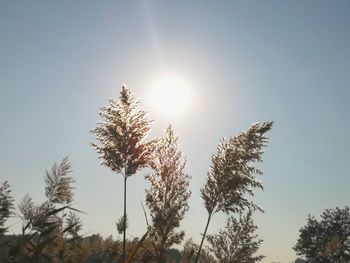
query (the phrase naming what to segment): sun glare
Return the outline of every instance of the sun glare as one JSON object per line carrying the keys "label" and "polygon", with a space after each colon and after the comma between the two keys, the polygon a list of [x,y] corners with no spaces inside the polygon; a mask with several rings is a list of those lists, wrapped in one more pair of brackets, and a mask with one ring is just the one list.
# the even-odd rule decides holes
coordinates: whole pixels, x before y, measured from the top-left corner
{"label": "sun glare", "polygon": [[148,93],[148,100],[150,105],[157,114],[163,115],[167,117],[175,117],[186,112],[188,110],[192,100],[192,94],[188,82],[184,79],[180,77],[173,75],[168,74],[162,76],[158,79],[152,84]]}

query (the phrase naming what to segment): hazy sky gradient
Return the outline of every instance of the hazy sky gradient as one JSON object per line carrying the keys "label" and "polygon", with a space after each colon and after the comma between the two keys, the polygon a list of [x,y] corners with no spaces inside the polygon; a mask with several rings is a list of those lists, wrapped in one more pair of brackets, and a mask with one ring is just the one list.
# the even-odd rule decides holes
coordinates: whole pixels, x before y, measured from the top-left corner
{"label": "hazy sky gradient", "polygon": [[[277,261],[289,262],[296,258],[292,248],[296,241],[299,228],[304,224],[308,214],[318,215],[326,208],[349,205],[350,199],[349,191],[350,179],[347,165],[350,158],[349,122],[350,108],[350,1],[271,1],[26,1],[1,1],[0,6],[0,141],[0,181],[8,180],[18,201],[28,192],[37,202],[44,198],[43,172],[53,163],[69,155],[76,181],[75,207],[84,211],[84,233],[116,234],[115,221],[122,213],[122,177],[99,165],[96,154],[90,145],[93,137],[89,132],[99,120],[99,107],[107,104],[109,98],[116,98],[124,82],[133,90],[155,121],[151,137],[160,135],[170,122],[179,136],[181,147],[188,159],[187,172],[192,176],[190,210],[182,224],[187,236],[199,241],[204,226],[206,213],[199,196],[199,189],[203,185],[211,156],[222,136],[228,137],[248,128],[252,122],[273,120],[275,125],[270,135],[271,140],[261,166],[265,173],[261,178],[266,190],[257,194],[256,200],[266,212],[255,216],[263,243],[261,252],[267,255],[265,262]],[[165,70],[188,78],[196,98],[189,112],[179,118],[167,119],[152,110],[145,100],[149,85]],[[129,234],[139,236],[146,230],[140,202],[144,197],[145,183],[142,172],[128,180],[128,197],[130,224]],[[224,216],[215,216],[208,232],[214,232],[224,225]]]}

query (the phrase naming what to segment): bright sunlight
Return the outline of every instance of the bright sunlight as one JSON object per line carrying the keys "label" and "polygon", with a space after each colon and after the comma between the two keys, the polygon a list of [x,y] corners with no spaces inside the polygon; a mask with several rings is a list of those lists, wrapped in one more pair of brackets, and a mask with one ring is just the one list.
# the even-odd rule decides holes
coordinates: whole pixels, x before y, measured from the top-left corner
{"label": "bright sunlight", "polygon": [[160,77],[153,82],[148,93],[147,98],[148,102],[155,112],[161,115],[168,117],[176,117],[186,112],[189,108],[191,104],[192,100],[192,93],[188,82],[183,78],[179,76],[170,74],[165,74]]}

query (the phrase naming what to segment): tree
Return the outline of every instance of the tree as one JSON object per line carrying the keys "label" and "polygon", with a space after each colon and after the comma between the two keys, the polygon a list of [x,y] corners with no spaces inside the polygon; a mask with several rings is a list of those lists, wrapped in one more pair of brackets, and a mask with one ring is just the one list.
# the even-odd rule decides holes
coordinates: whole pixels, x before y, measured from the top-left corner
{"label": "tree", "polygon": [[221,211],[228,214],[233,213],[240,212],[245,209],[256,210],[263,210],[246,197],[255,195],[253,191],[256,188],[262,189],[263,187],[260,181],[256,180],[256,175],[261,175],[262,171],[252,165],[262,161],[261,157],[267,144],[267,138],[264,134],[272,128],[272,122],[265,122],[261,124],[258,123],[251,126],[249,130],[243,132],[237,136],[233,136],[228,140],[221,139],[217,149],[217,153],[212,156],[212,163],[207,175],[207,179],[205,184],[201,190],[201,197],[204,201],[205,207],[208,214],[207,221],[200,245],[197,253],[196,262],[198,262],[200,254],[209,224],[214,214]]}
{"label": "tree", "polygon": [[321,219],[318,220],[314,217],[309,215],[305,226],[300,229],[299,239],[293,248],[299,256],[306,256],[307,262],[314,263],[338,262],[341,263],[350,262],[350,212],[349,207],[346,206],[343,210],[337,207],[334,209],[326,209],[321,215]]}
{"label": "tree", "polygon": [[139,102],[135,100],[133,93],[123,85],[120,95],[119,101],[111,100],[109,105],[101,108],[100,115],[103,119],[92,132],[96,137],[98,143],[92,143],[92,145],[100,156],[98,157],[102,160],[102,164],[108,167],[114,172],[121,174],[124,178],[124,212],[123,255],[123,262],[125,261],[126,251],[126,186],[127,178],[135,173],[142,168],[147,167],[149,160],[152,142],[143,142],[150,130],[150,122],[146,117],[146,112],[140,109]]}
{"label": "tree", "polygon": [[174,133],[173,129],[169,126],[164,137],[159,138],[158,143],[154,151],[154,155],[149,165],[155,172],[144,177],[150,182],[150,188],[146,190],[146,204],[150,211],[152,222],[149,235],[154,244],[155,260],[159,263],[166,262],[167,250],[174,244],[179,244],[182,240],[184,236],[184,231],[177,231],[181,221],[188,210],[188,200],[191,194],[190,190],[188,189],[189,185],[190,176],[184,172],[186,162],[178,148],[178,138]]}
{"label": "tree", "polygon": [[13,208],[13,199],[11,195],[11,191],[10,186],[7,181],[0,183],[0,235],[4,234],[6,232],[7,228],[5,227],[5,223],[10,216],[11,216],[11,212]]}
{"label": "tree", "polygon": [[213,253],[218,263],[253,263],[261,261],[265,256],[259,255],[254,255],[259,248],[262,241],[261,239],[257,239],[257,235],[253,233],[257,230],[257,226],[255,226],[251,217],[252,214],[250,210],[245,216],[240,213],[239,220],[232,216],[228,217],[227,223],[225,229],[219,231],[219,233],[214,235],[208,235],[209,246],[209,250]]}

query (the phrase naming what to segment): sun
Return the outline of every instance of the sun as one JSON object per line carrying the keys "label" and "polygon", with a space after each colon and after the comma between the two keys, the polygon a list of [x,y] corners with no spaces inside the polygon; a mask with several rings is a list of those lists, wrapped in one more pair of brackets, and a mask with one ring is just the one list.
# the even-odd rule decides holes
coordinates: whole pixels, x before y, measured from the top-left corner
{"label": "sun", "polygon": [[157,114],[162,115],[166,117],[176,117],[185,113],[189,109],[192,102],[192,93],[188,81],[182,77],[172,74],[164,74],[154,81],[151,85],[148,94],[147,99],[150,105]]}

